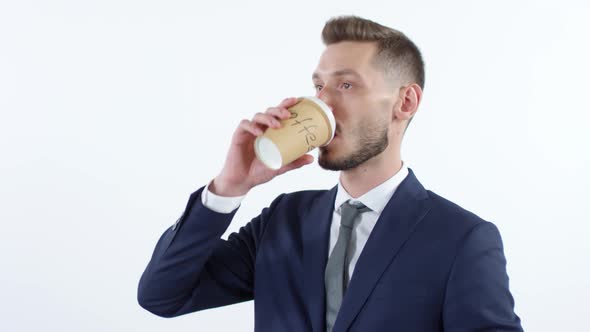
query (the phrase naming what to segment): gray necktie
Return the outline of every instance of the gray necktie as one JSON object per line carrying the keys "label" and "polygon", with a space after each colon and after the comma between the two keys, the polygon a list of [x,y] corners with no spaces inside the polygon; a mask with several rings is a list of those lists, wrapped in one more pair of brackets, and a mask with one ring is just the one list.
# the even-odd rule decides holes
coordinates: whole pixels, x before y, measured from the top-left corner
{"label": "gray necktie", "polygon": [[341,205],[341,223],[338,238],[334,248],[328,260],[325,272],[326,308],[326,323],[327,331],[331,332],[341,305],[346,285],[345,282],[346,255],[351,236],[353,224],[356,217],[361,213],[367,211],[371,210],[361,203],[359,206],[351,205],[348,201]]}

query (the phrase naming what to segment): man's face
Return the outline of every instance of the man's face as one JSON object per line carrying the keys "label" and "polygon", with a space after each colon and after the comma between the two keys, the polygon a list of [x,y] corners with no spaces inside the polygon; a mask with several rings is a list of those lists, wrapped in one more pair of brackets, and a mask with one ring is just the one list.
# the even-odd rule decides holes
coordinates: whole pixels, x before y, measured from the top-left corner
{"label": "man's face", "polygon": [[376,43],[366,42],[350,42],[346,41],[327,46],[313,75],[313,81],[316,88],[316,95],[331,107],[336,121],[336,134],[332,142],[327,146],[320,148],[319,155],[319,164],[322,168],[332,170],[345,170],[354,168],[384,151],[389,144],[388,135],[392,117],[393,106],[397,100],[397,89],[385,80],[385,76],[375,64],[374,59],[377,48]]}

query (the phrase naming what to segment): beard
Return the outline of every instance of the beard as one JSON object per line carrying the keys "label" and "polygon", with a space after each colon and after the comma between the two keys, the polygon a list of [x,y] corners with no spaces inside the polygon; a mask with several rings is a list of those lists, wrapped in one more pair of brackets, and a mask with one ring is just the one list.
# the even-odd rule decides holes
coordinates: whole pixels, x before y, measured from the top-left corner
{"label": "beard", "polygon": [[354,144],[354,148],[352,152],[339,158],[334,156],[330,157],[330,153],[334,153],[330,146],[320,147],[318,162],[319,166],[326,170],[339,171],[349,170],[357,167],[372,158],[378,155],[386,149],[389,144],[388,137],[388,128],[386,123],[382,126],[362,126],[358,128]]}

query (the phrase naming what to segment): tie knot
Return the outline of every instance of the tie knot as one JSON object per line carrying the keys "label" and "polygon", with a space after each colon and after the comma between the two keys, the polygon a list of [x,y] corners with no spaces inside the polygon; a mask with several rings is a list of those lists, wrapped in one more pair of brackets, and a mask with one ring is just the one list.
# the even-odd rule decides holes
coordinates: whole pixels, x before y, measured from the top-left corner
{"label": "tie knot", "polygon": [[354,220],[360,213],[370,211],[372,210],[363,204],[359,202],[359,203],[354,205],[347,201],[341,205],[341,226],[352,228]]}

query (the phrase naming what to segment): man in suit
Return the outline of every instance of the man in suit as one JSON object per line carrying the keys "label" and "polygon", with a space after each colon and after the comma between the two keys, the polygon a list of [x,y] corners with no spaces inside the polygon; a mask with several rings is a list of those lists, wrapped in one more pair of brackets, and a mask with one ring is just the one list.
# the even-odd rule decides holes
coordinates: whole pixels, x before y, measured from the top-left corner
{"label": "man in suit", "polygon": [[289,97],[279,105],[240,123],[236,130],[222,171],[205,187],[192,194],[181,217],[160,238],[139,283],[138,300],[141,306],[158,316],[169,317],[255,299],[255,331],[401,331],[522,331],[519,317],[514,313],[501,237],[494,225],[423,187],[413,172],[400,158],[402,136],[418,108],[424,84],[424,65],[418,48],[401,32],[358,17],[337,17],[327,22],[321,34],[326,47],[313,74],[316,96],[329,105],[336,120],[336,135],[329,145],[320,148],[318,164],[324,169],[340,171],[339,183],[330,190],[311,190],[280,195],[256,217],[226,240],[221,239],[244,197],[253,187],[269,181],[276,176],[313,162],[313,156],[306,155],[276,171],[270,170],[255,158],[252,145],[255,138],[269,127],[277,128],[290,114],[287,109],[297,101]]}

